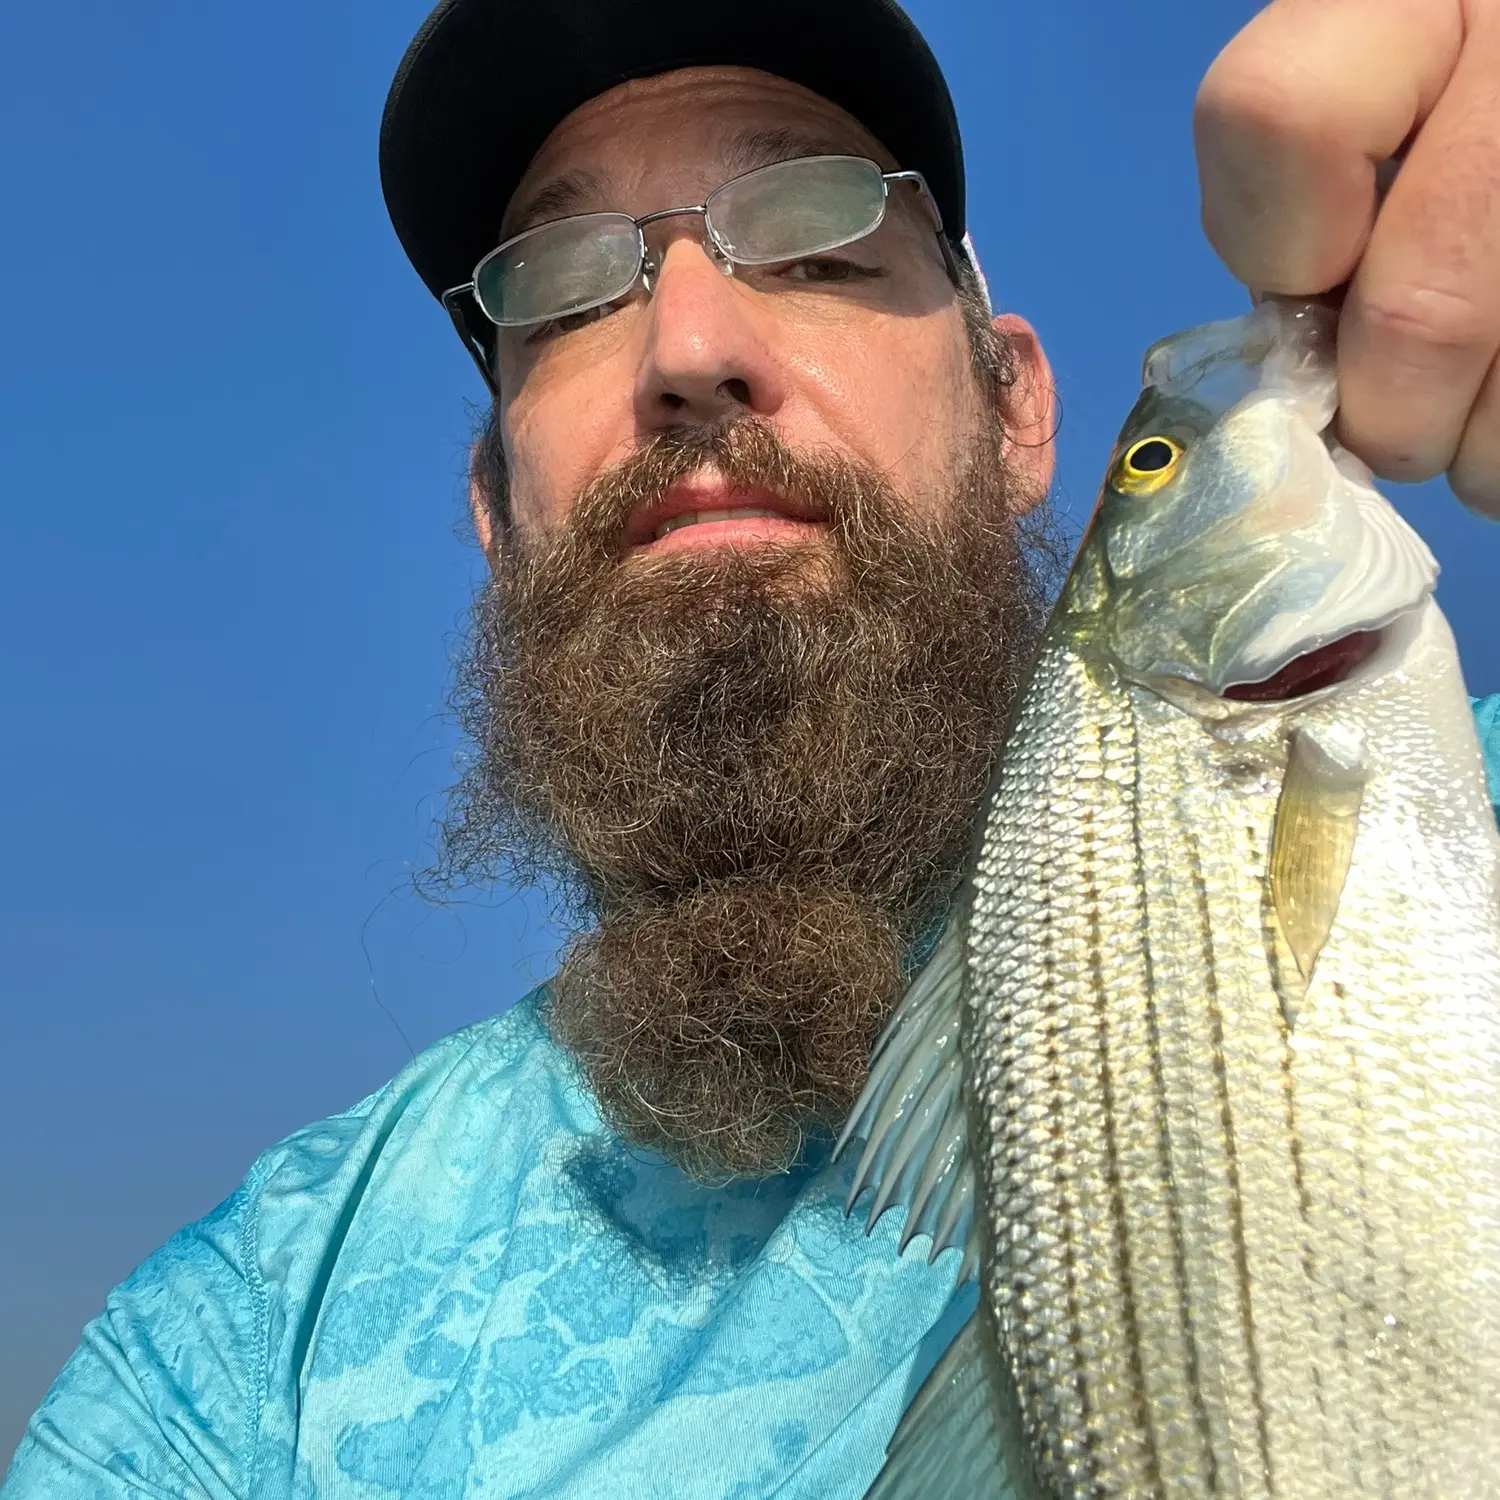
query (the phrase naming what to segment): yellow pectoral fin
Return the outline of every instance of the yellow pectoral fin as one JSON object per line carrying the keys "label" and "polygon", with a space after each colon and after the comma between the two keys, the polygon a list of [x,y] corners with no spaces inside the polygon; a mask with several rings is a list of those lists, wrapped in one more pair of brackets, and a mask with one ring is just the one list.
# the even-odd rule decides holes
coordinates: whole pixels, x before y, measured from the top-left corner
{"label": "yellow pectoral fin", "polygon": [[1308,978],[1331,929],[1350,866],[1367,775],[1359,755],[1329,748],[1309,731],[1295,731],[1276,813],[1270,863],[1271,896],[1281,929],[1304,980]]}

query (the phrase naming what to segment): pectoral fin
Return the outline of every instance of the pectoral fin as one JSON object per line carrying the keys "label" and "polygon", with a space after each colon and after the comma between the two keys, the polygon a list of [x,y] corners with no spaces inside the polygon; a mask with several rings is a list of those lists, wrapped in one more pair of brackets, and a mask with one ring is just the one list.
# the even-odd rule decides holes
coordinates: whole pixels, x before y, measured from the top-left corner
{"label": "pectoral fin", "polygon": [[904,1204],[909,1210],[900,1248],[920,1233],[931,1236],[930,1259],[951,1246],[964,1247],[959,1280],[976,1273],[978,1260],[975,1232],[975,1168],[971,1158],[964,1094],[963,1061],[959,1045],[964,971],[964,903],[959,903],[931,957],[895,1011],[873,1053],[869,1080],[836,1147],[840,1154],[857,1138],[866,1141],[849,1194],[849,1208],[868,1189],[874,1190],[867,1221],[870,1228],[888,1208]]}
{"label": "pectoral fin", "polygon": [[1299,729],[1293,736],[1275,819],[1270,864],[1271,895],[1279,924],[1304,981],[1308,979],[1331,929],[1350,866],[1367,775],[1361,748],[1329,733]]}

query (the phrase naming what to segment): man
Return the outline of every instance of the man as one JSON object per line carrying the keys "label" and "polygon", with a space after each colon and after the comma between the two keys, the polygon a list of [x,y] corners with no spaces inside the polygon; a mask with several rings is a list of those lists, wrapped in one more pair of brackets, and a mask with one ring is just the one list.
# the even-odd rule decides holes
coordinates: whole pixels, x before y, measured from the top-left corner
{"label": "man", "polygon": [[[82,1496],[860,1496],[905,1402],[972,1304],[954,1285],[957,1257],[901,1259],[889,1218],[868,1240],[841,1215],[847,1172],[829,1162],[829,1138],[858,1089],[870,1043],[952,888],[1001,718],[1038,629],[1054,411],[1046,359],[1024,320],[990,311],[965,241],[963,163],[947,90],[925,45],[889,0],[769,1],[753,15],[648,11],[633,0],[528,8],[509,0],[444,0],[402,62],[381,134],[385,191],[402,244],[449,311],[497,398],[472,464],[475,529],[492,566],[459,699],[476,747],[445,828],[446,874],[487,875],[501,858],[562,878],[583,921],[556,980],[502,1016],[437,1044],[373,1098],[272,1148],[224,1206],[174,1239],[113,1295],[31,1425],[5,1488],[6,1500]],[[1435,4],[1281,0],[1225,57],[1205,87],[1201,126],[1208,221],[1227,256],[1262,289],[1317,291],[1348,278],[1349,436],[1383,467],[1414,476],[1447,467],[1473,504],[1500,505],[1495,390],[1497,212],[1466,190],[1463,236],[1445,241],[1430,220],[1459,167],[1492,184],[1496,65],[1491,8],[1471,4],[1434,43]],[[1371,234],[1374,165],[1406,141],[1410,156]],[[1285,223],[1285,245],[1262,240],[1267,214]]]}

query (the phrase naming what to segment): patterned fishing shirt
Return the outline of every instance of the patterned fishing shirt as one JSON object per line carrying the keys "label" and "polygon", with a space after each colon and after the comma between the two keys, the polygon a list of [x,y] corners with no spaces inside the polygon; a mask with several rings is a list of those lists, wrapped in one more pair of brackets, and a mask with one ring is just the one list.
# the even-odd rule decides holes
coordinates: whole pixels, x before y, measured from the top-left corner
{"label": "patterned fishing shirt", "polygon": [[[926,1264],[924,1239],[897,1256],[901,1212],[889,1213],[870,1237],[842,1212],[851,1168],[822,1152],[792,1174],[706,1189],[613,1136],[543,1024],[544,994],[536,991],[503,1015],[442,1040],[356,1108],[298,1132],[262,1156],[230,1199],[170,1241],[112,1293],[30,1424],[3,1488],[3,1500],[575,1500],[858,1500],[873,1477],[901,1409],[976,1302],[972,1283],[956,1292],[957,1252]],[[1500,802],[1500,695],[1475,705],[1493,799]]]}

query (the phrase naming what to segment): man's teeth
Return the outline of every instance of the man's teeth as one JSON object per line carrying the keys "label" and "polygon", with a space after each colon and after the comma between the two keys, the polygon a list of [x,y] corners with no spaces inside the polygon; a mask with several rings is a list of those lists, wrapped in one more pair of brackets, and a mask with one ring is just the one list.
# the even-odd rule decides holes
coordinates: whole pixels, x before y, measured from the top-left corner
{"label": "man's teeth", "polygon": [[676,529],[704,522],[759,518],[787,519],[781,512],[766,508],[742,507],[681,513],[663,522],[655,531],[653,540],[658,540]]}

